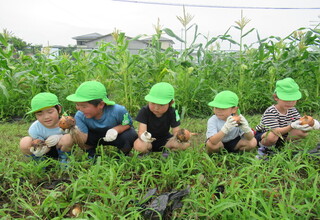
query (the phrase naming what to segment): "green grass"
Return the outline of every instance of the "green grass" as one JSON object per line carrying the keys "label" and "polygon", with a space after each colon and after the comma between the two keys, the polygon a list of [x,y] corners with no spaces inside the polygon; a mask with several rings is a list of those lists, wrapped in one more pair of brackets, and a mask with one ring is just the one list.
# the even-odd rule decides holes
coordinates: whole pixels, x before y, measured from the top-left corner
{"label": "green grass", "polygon": [[[185,189],[190,187],[190,193],[184,197],[182,207],[168,213],[163,218],[180,219],[316,219],[320,217],[319,176],[319,158],[310,157],[306,152],[316,146],[320,138],[320,131],[312,131],[307,139],[296,145],[288,143],[285,148],[267,161],[255,159],[256,152],[239,154],[229,154],[225,152],[209,156],[203,151],[207,119],[194,119],[186,118],[181,126],[199,134],[192,137],[192,148],[182,152],[170,153],[167,159],[157,152],[140,158],[135,152],[131,157],[119,155],[113,147],[99,147],[98,151],[101,155],[95,165],[88,161],[82,151],[76,148],[71,160],[70,168],[66,170],[60,169],[59,163],[52,160],[36,163],[23,156],[18,149],[20,138],[26,135],[30,123],[0,123],[1,140],[0,185],[0,216],[4,219],[56,219],[71,218],[69,212],[76,203],[83,207],[79,218],[88,219],[142,219],[141,201],[149,189],[157,188],[156,196],[166,192]],[[259,121],[260,116],[248,117],[252,127]],[[223,186],[225,191],[221,194],[217,193],[218,186]],[[57,186],[47,187],[56,181],[61,181]],[[297,154],[297,150],[303,150]]]}

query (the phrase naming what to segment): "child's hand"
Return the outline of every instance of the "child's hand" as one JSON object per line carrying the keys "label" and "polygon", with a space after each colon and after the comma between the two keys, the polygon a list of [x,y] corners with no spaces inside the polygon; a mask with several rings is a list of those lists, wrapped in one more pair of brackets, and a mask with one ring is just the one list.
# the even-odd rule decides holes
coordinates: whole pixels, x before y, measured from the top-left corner
{"label": "child's hand", "polygon": [[231,130],[233,128],[239,125],[237,123],[234,119],[233,116],[229,116],[226,121],[224,125],[221,129],[221,130],[224,134],[228,134]]}
{"label": "child's hand", "polygon": [[113,141],[117,138],[118,134],[118,133],[115,129],[111,128],[113,129],[109,129],[106,133],[105,137],[104,138],[103,137],[104,141],[109,142]]}
{"label": "child's hand", "polygon": [[320,125],[318,121],[316,120],[314,120],[314,124],[312,128],[316,130],[319,130],[320,129]]}
{"label": "child's hand", "polygon": [[239,128],[245,133],[252,132],[251,127],[250,127],[248,122],[243,115],[240,114],[239,116],[240,118],[240,123]]}
{"label": "child's hand", "polygon": [[305,131],[309,131],[313,129],[312,127],[307,124],[303,125],[301,125],[301,121],[299,120],[294,121],[296,122],[291,123],[291,124],[290,126],[294,129]]}
{"label": "child's hand", "polygon": [[35,149],[35,147],[31,147],[30,150],[31,153],[37,157],[41,157],[42,156],[50,151],[50,148],[48,146],[44,145],[45,146],[39,147]]}
{"label": "child's hand", "polygon": [[155,139],[156,141],[156,138],[152,138],[152,137],[151,133],[150,133],[146,131],[140,136],[140,138],[141,140],[148,143],[152,143]]}
{"label": "child's hand", "polygon": [[52,135],[48,137],[45,141],[45,142],[48,147],[51,147],[56,146],[63,135],[61,134],[59,135]]}

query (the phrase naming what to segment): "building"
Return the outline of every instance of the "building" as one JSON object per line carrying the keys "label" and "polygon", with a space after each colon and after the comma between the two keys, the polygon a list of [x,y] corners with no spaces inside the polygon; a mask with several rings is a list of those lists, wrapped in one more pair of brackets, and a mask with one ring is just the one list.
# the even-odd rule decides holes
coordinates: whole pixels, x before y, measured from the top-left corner
{"label": "building", "polygon": [[[77,48],[80,48],[90,50],[98,48],[100,43],[103,42],[108,42],[115,43],[115,41],[112,35],[113,34],[102,35],[98,33],[92,33],[90,34],[89,34],[78,36],[71,38],[76,40],[76,44]],[[130,37],[126,36],[127,40],[129,40],[128,49],[132,54],[137,54],[139,50],[144,49],[150,46],[151,45],[152,37],[143,39],[134,39]],[[161,44],[161,48],[164,50],[168,48],[173,46],[174,42],[172,40],[162,37],[160,39]]]}

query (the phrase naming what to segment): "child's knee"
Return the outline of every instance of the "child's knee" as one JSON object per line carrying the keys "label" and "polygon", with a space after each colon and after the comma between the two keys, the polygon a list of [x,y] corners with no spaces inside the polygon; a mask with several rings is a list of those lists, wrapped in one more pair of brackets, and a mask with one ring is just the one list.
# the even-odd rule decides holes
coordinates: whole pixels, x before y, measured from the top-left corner
{"label": "child's knee", "polygon": [[31,154],[30,149],[32,141],[32,138],[28,136],[25,136],[27,137],[23,137],[20,141],[20,145],[19,143],[20,149],[24,154]]}
{"label": "child's knee", "polygon": [[134,147],[133,145],[134,150],[135,150],[141,153],[147,153],[151,150],[147,147],[149,146],[147,144],[149,143],[145,143],[137,139],[134,143]]}
{"label": "child's knee", "polygon": [[257,146],[258,144],[256,139],[254,137],[252,140],[248,141],[248,145],[249,149],[253,149],[257,148]]}
{"label": "child's knee", "polygon": [[271,132],[267,134],[262,138],[261,142],[262,140],[262,144],[263,144],[267,146],[276,144],[279,138],[279,136],[274,134],[274,133]]}
{"label": "child's knee", "polygon": [[206,147],[207,153],[212,153],[219,152],[222,147],[220,143],[213,145],[215,144],[213,144],[208,140],[206,143]]}

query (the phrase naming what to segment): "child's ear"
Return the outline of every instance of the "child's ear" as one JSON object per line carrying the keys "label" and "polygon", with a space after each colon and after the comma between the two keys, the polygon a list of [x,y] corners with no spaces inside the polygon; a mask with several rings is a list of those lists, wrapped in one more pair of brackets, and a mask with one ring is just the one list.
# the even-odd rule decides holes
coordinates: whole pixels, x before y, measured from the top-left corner
{"label": "child's ear", "polygon": [[279,101],[277,100],[279,99],[275,93],[273,94],[273,98],[275,101]]}
{"label": "child's ear", "polygon": [[106,104],[105,102],[101,101],[98,105],[97,107],[101,109],[103,109]]}
{"label": "child's ear", "polygon": [[62,112],[62,106],[60,105],[58,105],[58,114],[61,114]]}
{"label": "child's ear", "polygon": [[172,99],[169,103],[169,106],[172,106],[173,105],[175,101],[173,100]]}
{"label": "child's ear", "polygon": [[238,108],[239,107],[232,107],[232,114],[237,114]]}

